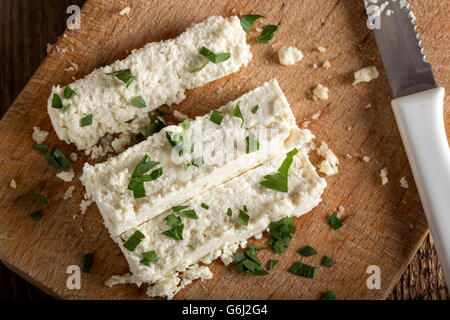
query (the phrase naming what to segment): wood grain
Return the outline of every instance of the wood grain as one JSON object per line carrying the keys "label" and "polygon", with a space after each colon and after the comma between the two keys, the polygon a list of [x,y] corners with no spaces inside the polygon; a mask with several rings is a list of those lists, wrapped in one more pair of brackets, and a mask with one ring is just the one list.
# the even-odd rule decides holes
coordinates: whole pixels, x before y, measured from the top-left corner
{"label": "wood grain", "polygon": [[[341,160],[340,175],[330,178],[323,204],[307,216],[297,221],[298,233],[292,246],[280,259],[279,269],[265,279],[244,277],[247,287],[239,289],[243,279],[219,263],[212,264],[215,280],[195,284],[181,292],[176,298],[317,298],[322,290],[333,289],[342,298],[386,298],[427,232],[426,225],[414,185],[408,190],[399,189],[398,178],[405,174],[412,183],[412,178],[389,105],[390,97],[385,75],[372,83],[354,88],[350,85],[353,71],[373,63],[382,70],[372,35],[364,27],[365,16],[362,5],[354,1],[309,1],[261,2],[256,5],[241,1],[238,6],[231,1],[207,1],[181,6],[176,1],[133,2],[130,17],[119,17],[118,12],[129,4],[125,1],[89,1],[83,10],[82,30],[67,31],[67,38],[61,38],[57,46],[69,48],[63,55],[51,52],[1,122],[0,131],[4,155],[0,158],[2,206],[0,210],[5,217],[0,226],[0,249],[6,262],[15,270],[50,293],[65,298],[143,298],[144,290],[129,286],[107,289],[102,284],[112,274],[126,272],[127,266],[119,251],[109,238],[96,208],[92,206],[83,218],[72,220],[82,195],[81,183],[75,182],[77,193],[68,203],[59,201],[68,185],[55,178],[56,171],[48,167],[40,157],[30,151],[33,143],[30,138],[33,126],[38,125],[47,130],[52,130],[44,106],[52,84],[70,82],[72,76],[81,77],[103,62],[111,62],[126,55],[129,50],[148,42],[175,36],[193,22],[198,22],[212,14],[265,13],[268,23],[281,23],[272,46],[251,45],[255,58],[249,66],[232,76],[189,92],[188,97],[177,109],[193,117],[233,99],[274,76],[278,78],[300,124],[318,110],[323,113],[318,121],[312,121],[310,127],[320,140],[328,141]],[[427,52],[440,84],[448,88],[448,54],[443,44],[448,43],[448,14],[443,3],[432,1],[425,3],[412,1]],[[337,257],[340,263],[332,270],[324,272],[313,282],[294,278],[285,271],[298,257],[295,250],[307,243],[313,245],[322,252]],[[8,187],[11,177],[19,183],[16,192],[41,191],[49,197],[50,205],[45,208],[45,219],[33,224],[26,213],[35,208],[35,203],[26,201],[19,206],[10,205],[15,196]],[[83,289],[75,292],[65,289],[65,268],[70,264],[80,264],[82,255],[90,251],[97,252],[93,274],[82,278]],[[305,52],[305,60],[300,64],[287,69],[278,65],[276,53],[280,45],[296,45]],[[333,234],[326,225],[325,217],[339,205],[343,205],[349,213],[357,213],[346,227]],[[429,286],[415,286],[414,293],[405,294],[408,286],[401,282],[401,289],[394,290],[394,298],[421,298],[420,290],[427,292],[438,282],[437,291],[442,292],[442,273],[433,272],[436,280]],[[373,291],[365,288],[365,269],[370,264],[379,264],[383,273],[382,289]],[[330,100],[326,103],[314,103],[310,98],[309,89],[319,82],[330,88]],[[378,172],[385,164],[389,167],[391,183],[383,188],[379,182]],[[311,68],[314,63],[321,63],[325,59],[331,60],[332,68],[328,71]],[[74,73],[61,72],[70,60],[79,64],[81,69]],[[75,150],[59,142],[52,131],[49,141],[67,152]],[[318,45],[328,47],[327,54],[319,55],[314,49]],[[364,154],[371,156],[372,162],[366,165],[357,158]],[[82,160],[75,164],[77,175],[81,172]],[[260,254],[264,261],[274,255],[267,253]],[[440,26],[431,23],[436,17],[443,22]],[[362,108],[371,101],[373,108],[368,110]],[[429,296],[445,298],[443,293]],[[347,159],[345,154],[353,154],[353,159]]]}

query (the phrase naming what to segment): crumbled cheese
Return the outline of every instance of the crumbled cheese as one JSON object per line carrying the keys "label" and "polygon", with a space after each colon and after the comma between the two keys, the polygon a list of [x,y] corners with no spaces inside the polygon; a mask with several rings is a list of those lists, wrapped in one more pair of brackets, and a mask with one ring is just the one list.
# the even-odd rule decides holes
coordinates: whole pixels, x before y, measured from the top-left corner
{"label": "crumbled cheese", "polygon": [[353,85],[355,85],[364,82],[368,82],[379,77],[379,73],[376,68],[377,67],[371,66],[373,67],[362,68],[364,69],[359,70],[354,73],[355,81],[354,79]]}
{"label": "crumbled cheese", "polygon": [[188,116],[176,110],[173,113],[174,118],[179,121],[181,121],[179,122],[186,120],[184,119],[188,119]]}
{"label": "crumbled cheese", "polygon": [[313,66],[314,69],[318,69],[316,68],[318,67],[316,63],[314,63]]}
{"label": "crumbled cheese", "polygon": [[76,162],[78,159],[78,157],[77,153],[73,152],[70,154],[71,161],[72,160],[74,162]]}
{"label": "crumbled cheese", "polygon": [[402,178],[401,176],[400,182],[400,186],[405,189],[408,189],[409,188],[409,184],[405,176],[403,176]]}
{"label": "crumbled cheese", "polygon": [[317,84],[319,85],[313,89],[313,97],[314,101],[323,100],[327,100],[328,98],[328,89],[327,87],[323,87],[321,84]]}
{"label": "crumbled cheese", "polygon": [[315,120],[319,119],[320,115],[321,117],[321,112],[318,112],[314,114],[311,116],[311,119]]}
{"label": "crumbled cheese", "polygon": [[387,176],[388,174],[388,169],[385,167],[381,169],[380,174],[381,179],[382,183],[382,185],[386,185],[389,181]]}
{"label": "crumbled cheese", "polygon": [[385,11],[385,13],[387,16],[391,16],[392,15],[394,11],[389,9]]}
{"label": "crumbled cheese", "polygon": [[222,253],[220,257],[225,266],[233,262],[233,256],[236,251],[239,247],[239,243],[235,243],[237,244],[231,244],[227,246],[222,249]]}
{"label": "crumbled cheese", "polygon": [[142,282],[138,280],[137,279],[136,277],[129,273],[122,275],[114,275],[109,279],[105,282],[105,286],[112,287],[119,284],[134,284],[138,286],[139,288],[142,284]]}
{"label": "crumbled cheese", "polygon": [[292,65],[303,59],[303,55],[302,52],[298,49],[294,47],[288,47],[284,46],[279,49],[278,53],[279,57],[279,60],[282,65],[287,66]]}
{"label": "crumbled cheese", "polygon": [[329,61],[327,59],[323,64],[323,68],[327,69],[331,67],[331,65]]}
{"label": "crumbled cheese", "polygon": [[321,53],[322,53],[326,52],[326,48],[319,46],[318,48],[317,46],[317,51]]}
{"label": "crumbled cheese", "polygon": [[75,175],[73,169],[71,169],[67,171],[63,171],[56,174],[56,176],[66,182],[68,182],[72,181]]}
{"label": "crumbled cheese", "polygon": [[262,28],[258,27],[257,27],[254,29],[258,32],[262,32],[264,30]]}
{"label": "crumbled cheese", "polygon": [[317,150],[317,154],[325,159],[320,163],[319,167],[319,171],[327,175],[328,176],[334,175],[334,174],[338,173],[338,169],[337,165],[339,164],[339,161],[336,155],[329,149],[328,145],[324,142],[323,141],[321,145]]}
{"label": "crumbled cheese", "polygon": [[363,156],[362,159],[364,161],[368,163],[371,159],[371,158],[367,156]]}
{"label": "crumbled cheese", "polygon": [[125,150],[127,145],[129,145],[132,139],[132,135],[128,133],[121,133],[120,136],[112,141],[111,144],[112,147],[116,153],[120,153],[124,151]]}
{"label": "crumbled cheese", "polygon": [[350,154],[346,154],[346,156],[348,159],[352,159],[354,157]]}
{"label": "crumbled cheese", "polygon": [[69,62],[71,66],[68,67],[63,70],[66,72],[77,71],[78,69],[78,64],[75,63],[69,60]]}
{"label": "crumbled cheese", "polygon": [[74,186],[70,186],[65,192],[63,198],[63,200],[67,200],[71,198],[74,190],[75,190],[75,187]]}
{"label": "crumbled cheese", "polygon": [[10,182],[10,186],[12,189],[16,189],[16,185],[17,187],[16,182],[13,178]]}
{"label": "crumbled cheese", "polygon": [[83,199],[80,204],[80,212],[83,216],[85,214],[88,208],[93,202],[93,200],[89,199]]}
{"label": "crumbled cheese", "polygon": [[339,220],[342,216],[343,216],[345,212],[345,208],[341,205],[339,205],[338,208],[336,215]]}
{"label": "crumbled cheese", "polygon": [[371,103],[367,104],[364,108],[366,109],[370,109],[372,106],[372,104]]}
{"label": "crumbled cheese", "polygon": [[33,131],[32,138],[37,144],[42,144],[46,139],[49,134],[49,132],[42,130],[38,127],[33,127],[34,133]]}
{"label": "crumbled cheese", "polygon": [[118,13],[122,16],[127,15],[128,15],[128,14],[131,10],[132,9],[128,6],[124,8]]}

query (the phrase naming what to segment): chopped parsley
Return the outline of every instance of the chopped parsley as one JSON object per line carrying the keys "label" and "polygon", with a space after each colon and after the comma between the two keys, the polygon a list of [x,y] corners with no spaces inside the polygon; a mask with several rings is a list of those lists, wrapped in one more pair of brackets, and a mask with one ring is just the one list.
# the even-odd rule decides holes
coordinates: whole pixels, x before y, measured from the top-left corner
{"label": "chopped parsley", "polygon": [[204,68],[206,67],[206,65],[210,62],[208,61],[204,63],[200,66],[190,71],[190,73],[196,73],[200,71]]}
{"label": "chopped parsley", "polygon": [[198,219],[198,217],[195,210],[192,209],[188,210],[187,210],[180,213],[187,217],[193,219]]}
{"label": "chopped parsley", "polygon": [[178,206],[172,207],[172,209],[174,212],[178,212],[183,210],[189,208],[189,206],[181,205],[182,206]]}
{"label": "chopped parsley", "polygon": [[167,116],[171,114],[163,110],[158,107],[155,111],[159,114],[157,115],[163,116]]}
{"label": "chopped parsley", "polygon": [[136,107],[141,109],[146,107],[146,104],[142,96],[138,95],[140,96],[138,96],[131,100],[131,103]]}
{"label": "chopped parsley", "polygon": [[267,264],[267,268],[268,270],[272,270],[274,267],[278,262],[278,260],[272,260],[272,259],[268,261]]}
{"label": "chopped parsley", "polygon": [[36,211],[32,213],[31,212],[30,216],[33,221],[39,221],[43,216],[42,211]]}
{"label": "chopped parsley", "polygon": [[203,157],[197,157],[199,158],[195,158],[192,162],[190,162],[187,160],[184,161],[184,168],[185,170],[191,166],[194,166],[198,168],[199,166],[204,164],[204,160]]}
{"label": "chopped parsley", "polygon": [[175,240],[183,240],[183,238],[182,233],[184,228],[184,224],[181,223],[181,218],[172,214],[165,218],[166,222],[168,226],[172,227],[173,228],[163,232],[161,233]]}
{"label": "chopped parsley", "polygon": [[71,99],[76,93],[69,85],[66,85],[64,89],[64,97],[67,99]]}
{"label": "chopped parsley", "polygon": [[29,193],[20,195],[18,197],[17,196],[14,202],[16,203],[19,200],[25,197],[35,197],[42,203],[47,205],[48,204],[48,200],[45,197],[38,193]]}
{"label": "chopped parsley", "polygon": [[211,112],[210,120],[220,126],[223,120],[223,116],[222,112],[215,110]]}
{"label": "chopped parsley", "polygon": [[308,245],[303,247],[297,252],[300,254],[305,257],[306,257],[318,254],[317,253],[317,251],[312,247]]}
{"label": "chopped parsley", "polygon": [[257,105],[255,106],[251,109],[251,111],[254,115],[255,114],[256,114],[259,109],[259,105]]}
{"label": "chopped parsley", "polygon": [[330,267],[336,263],[336,261],[326,256],[323,256],[321,263],[322,266],[326,267]]}
{"label": "chopped parsley", "polygon": [[303,277],[308,278],[312,278],[316,277],[318,270],[318,268],[299,262],[297,262],[291,267],[289,271],[294,274]]}
{"label": "chopped parsley", "polygon": [[244,206],[242,210],[239,211],[238,220],[238,222],[242,224],[243,225],[248,226],[248,224],[250,217],[248,214],[248,211],[246,206]]}
{"label": "chopped parsley", "polygon": [[243,29],[247,34],[250,32],[255,21],[260,18],[265,18],[265,17],[261,15],[257,15],[253,14],[254,15],[243,15],[241,18],[241,22],[240,22]]}
{"label": "chopped parsley", "polygon": [[264,179],[260,184],[267,188],[275,190],[282,192],[288,192],[288,171],[293,161],[293,158],[299,151],[295,148],[289,152],[277,172],[264,176],[265,181]]}
{"label": "chopped parsley", "polygon": [[241,129],[244,123],[244,118],[241,112],[240,107],[240,101],[238,101],[232,113],[233,116],[241,119],[242,120]]}
{"label": "chopped parsley", "polygon": [[158,261],[158,257],[156,251],[154,250],[146,252],[144,252],[142,253],[143,259],[139,262],[147,266],[149,266],[151,262],[156,262]]}
{"label": "chopped parsley", "polygon": [[262,266],[261,261],[257,257],[257,251],[264,249],[265,248],[254,246],[248,245],[249,250],[234,254],[233,259],[237,264],[235,267],[235,270],[240,273],[246,271],[250,274],[256,276],[261,276],[269,274]]}
{"label": "chopped parsley", "polygon": [[110,76],[114,76],[121,81],[125,83],[127,88],[129,87],[135,78],[136,77],[132,74],[130,69],[126,69],[109,73],[106,73],[106,75]]}
{"label": "chopped parsley", "polygon": [[277,253],[281,253],[285,251],[288,247],[292,239],[292,236],[295,232],[294,220],[290,217],[286,217],[277,222],[269,224],[269,233],[271,237],[269,244]]}
{"label": "chopped parsley", "polygon": [[333,229],[333,230],[337,230],[343,226],[342,222],[338,218],[336,213],[333,213],[329,218],[329,223]]}
{"label": "chopped parsley", "polygon": [[85,254],[82,259],[82,272],[85,273],[89,274],[91,273],[91,269],[94,259],[94,253],[87,253],[89,254]]}
{"label": "chopped parsley", "polygon": [[137,165],[132,174],[131,180],[128,185],[128,190],[133,191],[134,198],[142,198],[146,196],[144,185],[144,182],[154,181],[160,177],[163,173],[162,168],[154,169],[148,176],[147,172],[159,164],[159,162],[151,161],[148,155],[144,155],[142,161]]}
{"label": "chopped parsley", "polygon": [[246,153],[251,153],[256,151],[259,150],[259,142],[256,136],[252,133],[250,133],[249,136],[246,137]]}
{"label": "chopped parsley", "polygon": [[147,138],[155,133],[156,133],[162,130],[165,126],[163,122],[156,116],[152,115],[150,115],[150,121],[147,127],[145,132],[144,137]]}
{"label": "chopped parsley", "polygon": [[232,215],[232,209],[230,208],[228,208],[227,212],[227,216],[231,217]]}
{"label": "chopped parsley", "polygon": [[81,127],[83,127],[90,126],[92,123],[92,114],[90,114],[85,116],[81,119],[80,123]]}
{"label": "chopped parsley", "polygon": [[51,105],[53,108],[60,109],[63,107],[61,97],[57,94],[53,94],[52,99]]}
{"label": "chopped parsley", "polygon": [[222,53],[216,54],[207,48],[203,46],[199,51],[199,53],[203,56],[209,60],[205,62],[205,63],[189,72],[194,73],[201,71],[209,62],[212,62],[216,64],[227,60],[231,57],[231,53]]}
{"label": "chopped parsley", "polygon": [[145,237],[143,233],[138,230],[136,230],[123,244],[123,246],[131,252],[135,250],[135,249]]}
{"label": "chopped parsley", "polygon": [[68,104],[65,106],[64,105],[63,112],[64,113],[70,108],[71,104],[70,103]]}
{"label": "chopped parsley", "polygon": [[189,124],[190,124],[188,119],[185,119],[182,124],[182,128],[183,130],[181,134],[176,132],[166,131],[166,137],[168,140],[170,144],[175,150],[178,154],[180,156],[182,156],[185,152],[187,153],[191,153],[192,151],[188,143],[187,138],[187,132],[189,128]]}
{"label": "chopped parsley", "polygon": [[256,41],[267,44],[273,37],[274,32],[278,29],[278,26],[276,25],[267,25],[264,30],[263,34],[259,37],[255,39]]}
{"label": "chopped parsley", "polygon": [[51,154],[45,154],[45,157],[48,163],[54,167],[54,168],[59,169],[66,170],[69,166],[69,162],[61,150],[54,148]]}
{"label": "chopped parsley", "polygon": [[202,202],[201,207],[207,210],[209,210],[209,206],[207,204],[203,203]]}
{"label": "chopped parsley", "polygon": [[47,154],[49,148],[48,145],[39,144],[35,144],[34,147],[35,150],[41,154],[45,155],[46,154]]}
{"label": "chopped parsley", "polygon": [[325,292],[321,299],[322,300],[336,300],[337,296],[334,292],[328,290],[328,291]]}

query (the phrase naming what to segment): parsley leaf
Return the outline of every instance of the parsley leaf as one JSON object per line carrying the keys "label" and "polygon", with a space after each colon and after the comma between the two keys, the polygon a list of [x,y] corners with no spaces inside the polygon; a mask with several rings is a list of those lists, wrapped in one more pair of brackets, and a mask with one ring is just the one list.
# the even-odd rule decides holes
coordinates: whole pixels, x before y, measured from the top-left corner
{"label": "parsley leaf", "polygon": [[143,259],[139,262],[145,265],[150,266],[151,261],[152,262],[156,262],[158,261],[158,257],[156,251],[154,250],[146,252],[144,252],[142,253]]}
{"label": "parsley leaf", "polygon": [[173,214],[169,214],[165,219],[168,226],[175,227],[181,224],[181,218]]}
{"label": "parsley leaf", "polygon": [[39,221],[43,216],[42,211],[36,211],[32,213],[31,212],[30,216],[33,221]]}
{"label": "parsley leaf", "polygon": [[159,162],[151,161],[148,155],[144,155],[142,161],[137,165],[132,174],[131,180],[128,185],[128,190],[133,191],[134,198],[142,198],[146,196],[144,185],[144,182],[154,181],[155,180],[162,176],[163,172],[162,168],[155,169],[149,174],[151,175],[146,175],[147,172],[159,164]]}
{"label": "parsley leaf", "polygon": [[209,206],[207,204],[203,203],[202,202],[201,207],[205,209],[205,210],[209,210]]}
{"label": "parsley leaf", "polygon": [[68,104],[67,105],[63,107],[63,113],[64,113],[70,108],[71,104],[70,103]]}
{"label": "parsley leaf", "polygon": [[262,263],[257,257],[257,251],[265,248],[254,246],[248,245],[249,250],[235,254],[234,253],[233,260],[238,264],[235,266],[235,270],[240,273],[246,271],[250,274],[256,276],[263,276],[269,273],[262,267]]}
{"label": "parsley leaf", "polygon": [[54,108],[59,109],[63,107],[62,102],[61,97],[57,94],[53,94],[52,99],[51,106]]}
{"label": "parsley leaf", "polygon": [[145,132],[144,137],[147,138],[155,133],[156,133],[162,130],[165,126],[163,122],[156,116],[152,115],[150,115],[150,121],[147,127]]}
{"label": "parsley leaf", "polygon": [[264,176],[265,181],[264,179],[260,184],[267,188],[282,192],[288,192],[288,171],[293,161],[293,157],[299,152],[295,148],[289,152],[286,157],[282,164],[278,170],[278,172],[272,173],[268,175]]}
{"label": "parsley leaf", "polygon": [[41,154],[45,155],[46,154],[47,154],[49,146],[47,145],[39,144],[35,144],[34,147],[35,150]]}
{"label": "parsley leaf", "polygon": [[90,126],[92,123],[92,116],[93,118],[92,114],[88,114],[90,115],[87,115],[82,118],[80,123],[81,127],[83,127]]}
{"label": "parsley leaf", "polygon": [[87,253],[89,254],[85,254],[82,259],[82,272],[85,273],[89,274],[91,273],[91,269],[94,259],[94,253]]}
{"label": "parsley leaf", "polygon": [[257,105],[255,106],[251,109],[251,111],[254,115],[255,114],[256,114],[259,109],[259,105]]}
{"label": "parsley leaf", "polygon": [[136,230],[124,244],[123,242],[123,246],[131,252],[135,250],[135,249],[145,237],[143,233],[138,230]]}
{"label": "parsley leaf", "polygon": [[241,18],[241,25],[243,29],[247,34],[250,32],[253,25],[256,20],[260,18],[265,18],[264,16],[260,15],[243,15]]}
{"label": "parsley leaf", "polygon": [[155,111],[159,114],[157,115],[163,116],[167,116],[171,114],[163,110],[158,107]]}
{"label": "parsley leaf", "polygon": [[180,156],[181,156],[186,153],[191,153],[192,151],[188,143],[187,138],[187,132],[189,128],[189,119],[185,119],[182,124],[182,128],[183,130],[181,134],[176,132],[166,131],[166,137],[168,140],[170,144],[175,150],[178,154]]}
{"label": "parsley leaf", "polygon": [[240,107],[240,101],[238,101],[232,113],[233,116],[238,118],[242,119],[242,120],[241,129],[244,123],[244,118],[241,112]]}
{"label": "parsley leaf", "polygon": [[138,96],[131,100],[131,103],[136,107],[141,109],[146,107],[146,104],[142,96],[138,95],[140,96]]}
{"label": "parsley leaf", "polygon": [[182,231],[183,233],[184,226],[185,225],[181,224],[168,230],[163,232],[162,234],[174,239],[175,240],[183,240]]}
{"label": "parsley leaf", "polygon": [[204,68],[206,67],[206,65],[210,62],[208,61],[206,62],[200,66],[190,71],[190,73],[196,73],[200,71]]}
{"label": "parsley leaf", "polygon": [[220,126],[223,120],[223,116],[222,112],[218,111],[219,110],[215,110],[211,112],[210,120]]}
{"label": "parsley leaf", "polygon": [[227,212],[227,216],[231,217],[232,215],[232,209],[230,208],[228,208]]}
{"label": "parsley leaf", "polygon": [[247,213],[246,211],[242,210],[239,211],[238,222],[241,223],[243,225],[248,226],[248,224],[250,217]]}
{"label": "parsley leaf", "polygon": [[272,270],[274,267],[278,262],[278,260],[269,260],[267,263],[267,268],[268,270]]}
{"label": "parsley leaf", "polygon": [[323,256],[321,263],[322,266],[326,267],[330,267],[336,263],[336,261],[326,256]]}
{"label": "parsley leaf", "polygon": [[198,219],[198,217],[195,210],[191,209],[192,210],[188,210],[181,212],[184,216],[185,216],[192,219]]}
{"label": "parsley leaf", "polygon": [[77,93],[72,89],[71,89],[69,85],[66,85],[64,89],[64,96],[66,99],[70,99]]}
{"label": "parsley leaf", "polygon": [[182,206],[178,206],[172,207],[172,209],[174,212],[178,212],[183,210],[187,208],[189,208],[189,206],[181,205]]}
{"label": "parsley leaf", "polygon": [[106,73],[106,75],[110,76],[114,76],[118,79],[125,83],[127,88],[129,87],[135,78],[136,77],[132,74],[130,69],[126,69],[109,73]]}
{"label": "parsley leaf", "polygon": [[302,277],[310,278],[314,278],[317,274],[319,268],[311,266],[310,265],[299,262],[298,262],[292,266],[289,271],[292,273]]}
{"label": "parsley leaf", "polygon": [[246,153],[251,153],[256,151],[259,150],[259,142],[256,136],[252,133],[250,133],[249,136],[246,137]]}
{"label": "parsley leaf", "polygon": [[303,256],[306,257],[311,256],[317,254],[317,251],[312,247],[308,245],[303,247],[297,252],[299,253]]}
{"label": "parsley leaf", "polygon": [[54,148],[51,154],[45,154],[45,157],[48,163],[54,167],[54,168],[59,169],[66,170],[69,166],[69,162],[61,150]]}
{"label": "parsley leaf", "polygon": [[210,61],[216,64],[227,60],[231,57],[231,54],[229,53],[222,53],[216,54],[207,48],[203,46],[198,52]]}
{"label": "parsley leaf", "polygon": [[285,251],[288,247],[291,241],[292,236],[295,232],[294,220],[292,218],[286,217],[277,222],[269,224],[269,233],[271,237],[269,244],[277,253],[281,253]]}
{"label": "parsley leaf", "polygon": [[336,300],[337,296],[334,292],[328,290],[328,291],[325,292],[321,299],[322,300]]}
{"label": "parsley leaf", "polygon": [[255,39],[256,41],[267,44],[273,37],[274,32],[278,29],[278,26],[276,25],[267,25],[264,30],[263,34],[259,37]]}
{"label": "parsley leaf", "polygon": [[45,197],[38,193],[26,193],[28,194],[24,194],[17,196],[14,202],[15,203],[19,200],[25,197],[35,197],[42,203],[47,205],[48,204],[48,200]]}
{"label": "parsley leaf", "polygon": [[329,218],[329,223],[333,229],[334,230],[336,230],[342,227],[343,225],[342,223],[337,216],[336,212],[335,214],[334,212]]}

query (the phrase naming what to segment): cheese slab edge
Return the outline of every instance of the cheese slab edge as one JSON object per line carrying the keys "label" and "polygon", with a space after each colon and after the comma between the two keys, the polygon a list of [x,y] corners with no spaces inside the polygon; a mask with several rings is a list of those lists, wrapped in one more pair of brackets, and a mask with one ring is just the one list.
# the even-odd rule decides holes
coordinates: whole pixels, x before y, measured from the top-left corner
{"label": "cheese slab edge", "polygon": [[[88,197],[95,201],[112,236],[116,236],[148,220],[185,201],[275,157],[285,153],[297,145],[309,143],[313,136],[309,131],[299,129],[286,98],[275,79],[274,79],[218,109],[223,113],[223,120],[220,126],[210,120],[211,113],[197,118],[190,122],[189,132],[192,133],[194,153],[201,152],[204,157],[204,164],[198,167],[192,166],[185,169],[182,163],[177,162],[177,157],[167,140],[166,131],[181,132],[181,126],[169,126],[140,143],[128,149],[121,154],[95,166],[85,164],[81,180],[85,186]],[[146,153],[152,161],[159,161],[164,174],[157,180],[145,183],[146,198],[135,199],[132,192],[127,187],[134,169]],[[248,154],[245,143],[251,132],[258,138],[259,150]],[[231,114],[239,101],[244,122]],[[260,106],[256,113],[251,112],[255,105]],[[208,157],[208,150],[215,153],[215,157]],[[240,143],[242,147],[234,148],[234,143]],[[222,156],[218,155],[220,149]]]}
{"label": "cheese slab edge", "polygon": [[[213,16],[200,23],[194,25],[174,39],[149,43],[140,49],[134,51],[125,59],[95,70],[84,78],[70,84],[70,88],[76,92],[71,99],[64,99],[64,86],[54,86],[50,95],[47,108],[52,124],[59,139],[76,145],[79,150],[85,150],[86,154],[90,154],[93,148],[105,134],[134,133],[141,132],[148,122],[148,113],[163,104],[171,105],[182,101],[185,97],[185,90],[195,88],[235,72],[248,63],[252,57],[249,46],[246,41],[246,34],[242,29],[238,16],[227,17]],[[202,45],[216,53],[230,52],[231,56],[228,60],[217,64],[209,63],[200,72],[190,73],[194,69],[204,63],[206,59],[198,53]],[[132,74],[136,77],[129,87],[115,77],[106,75],[109,72],[131,69]],[[53,94],[58,94],[62,100],[63,108],[57,109],[52,107]],[[146,108],[137,108],[130,102],[140,95],[146,103]],[[92,125],[81,127],[80,120],[87,115],[92,115]],[[64,112],[65,108],[69,103],[70,107]]]}

